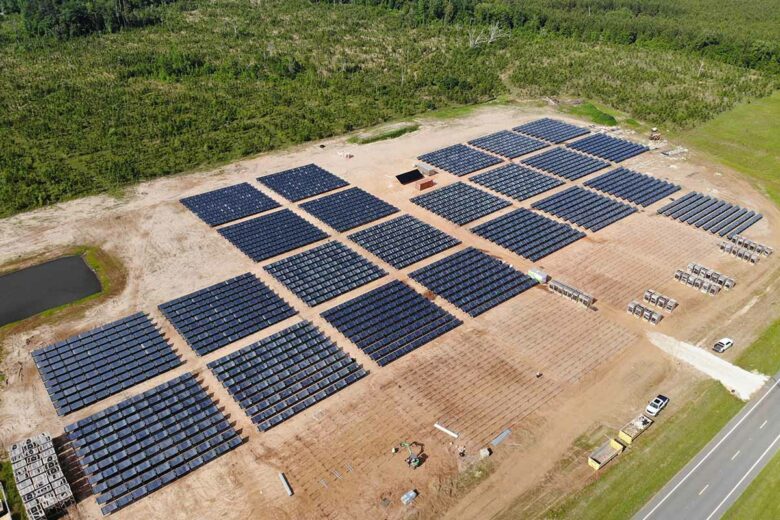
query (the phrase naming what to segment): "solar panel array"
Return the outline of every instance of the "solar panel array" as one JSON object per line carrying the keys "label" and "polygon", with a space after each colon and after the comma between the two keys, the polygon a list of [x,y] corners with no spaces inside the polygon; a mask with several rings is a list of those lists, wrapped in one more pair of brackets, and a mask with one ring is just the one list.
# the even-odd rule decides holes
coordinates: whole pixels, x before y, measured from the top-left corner
{"label": "solar panel array", "polygon": [[70,425],[65,428],[66,434],[73,444],[80,462],[105,516],[147,496],[173,481],[186,475],[240,445],[242,441],[225,416],[191,373],[179,377]]}
{"label": "solar panel array", "polygon": [[247,273],[159,305],[160,310],[197,353],[202,356],[226,345],[256,332],[296,314],[295,310],[252,274]]}
{"label": "solar panel array", "polygon": [[492,190],[503,194],[519,201],[527,199],[563,184],[564,182],[556,178],[539,173],[519,165],[512,163],[474,176],[469,179]]}
{"label": "solar panel array", "polygon": [[302,322],[207,365],[214,374],[261,431],[266,431],[353,383],[366,375],[366,371],[310,322]]}
{"label": "solar panel array", "polygon": [[304,203],[300,206],[305,210],[335,229],[341,232],[348,230],[389,215],[398,212],[397,208],[368,193],[361,189],[355,187],[341,192]]}
{"label": "solar panel array", "polygon": [[265,269],[310,306],[315,306],[382,277],[386,274],[384,270],[365,259],[358,254],[339,242],[330,242],[269,265]]}
{"label": "solar panel array", "polygon": [[510,205],[507,201],[461,182],[458,182],[422,195],[416,196],[410,200],[416,204],[438,215],[459,225],[466,224]]}
{"label": "solar panel array", "polygon": [[328,238],[327,234],[288,209],[238,223],[219,229],[219,233],[254,261],[261,261],[295,249]]}
{"label": "solar panel array", "polygon": [[585,186],[607,193],[641,206],[646,207],[679,190],[681,186],[621,167],[585,182]]}
{"label": "solar panel array", "polygon": [[297,201],[334,190],[349,185],[344,180],[314,164],[302,166],[260,177],[258,181],[290,201]]}
{"label": "solar panel array", "polygon": [[532,207],[552,214],[567,221],[572,222],[592,231],[597,231],[636,212],[636,208],[577,186],[568,189],[546,198],[533,204]]}
{"label": "solar panel array", "polygon": [[470,247],[411,273],[412,277],[438,295],[443,297],[473,317],[477,316],[534,286],[537,282],[503,262],[487,255],[474,248]]}
{"label": "solar panel array", "polygon": [[761,214],[694,191],[658,209],[658,213],[716,234],[730,238],[743,232],[762,218]]}
{"label": "solar panel array", "polygon": [[524,208],[521,208],[475,227],[471,230],[478,235],[532,261],[536,261],[584,237],[585,233],[577,230],[566,224],[557,222]]}
{"label": "solar panel array", "polygon": [[181,361],[149,316],[143,313],[138,313],[34,351],[32,355],[47,391],[59,415],[65,415],[113,395],[180,365]]}
{"label": "solar panel array", "polygon": [[607,162],[570,151],[564,148],[555,148],[522,161],[526,165],[554,174],[569,180],[575,180],[607,167],[610,165]]}
{"label": "solar panel array", "polygon": [[410,215],[404,215],[350,235],[349,238],[394,267],[400,269],[460,244],[459,240],[425,223]]}
{"label": "solar panel array", "polygon": [[560,143],[573,138],[589,133],[587,129],[557,120],[548,118],[543,118],[514,128],[513,130],[519,132],[555,143]]}
{"label": "solar panel array", "polygon": [[400,281],[394,281],[324,312],[322,316],[381,366],[385,365],[422,346],[460,325],[461,321],[428,300]]}
{"label": "solar panel array", "polygon": [[473,140],[468,143],[473,146],[504,157],[511,159],[536,151],[549,146],[549,144],[539,140],[512,132],[505,130]]}
{"label": "solar panel array", "polygon": [[458,144],[419,156],[419,159],[429,164],[458,176],[466,175],[473,172],[502,162],[502,160],[496,157],[474,149],[462,144]]}
{"label": "solar panel array", "polygon": [[278,207],[278,203],[247,183],[243,183],[220,189],[181,199],[180,202],[210,226],[215,226]]}
{"label": "solar panel array", "polygon": [[569,144],[566,146],[594,156],[614,162],[620,162],[650,150],[646,146],[602,134],[595,134]]}

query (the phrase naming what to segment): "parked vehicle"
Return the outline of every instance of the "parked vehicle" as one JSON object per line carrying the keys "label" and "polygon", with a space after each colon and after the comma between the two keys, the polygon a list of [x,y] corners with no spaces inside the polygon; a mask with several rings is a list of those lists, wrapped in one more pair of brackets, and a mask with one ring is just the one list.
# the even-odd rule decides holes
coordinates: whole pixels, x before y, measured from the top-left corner
{"label": "parked vehicle", "polygon": [[663,395],[659,394],[647,405],[646,410],[647,413],[652,416],[657,416],[663,408],[664,409],[669,402],[669,398]]}
{"label": "parked vehicle", "polygon": [[731,338],[722,338],[714,345],[713,350],[718,353],[722,353],[724,352],[733,346],[734,342]]}

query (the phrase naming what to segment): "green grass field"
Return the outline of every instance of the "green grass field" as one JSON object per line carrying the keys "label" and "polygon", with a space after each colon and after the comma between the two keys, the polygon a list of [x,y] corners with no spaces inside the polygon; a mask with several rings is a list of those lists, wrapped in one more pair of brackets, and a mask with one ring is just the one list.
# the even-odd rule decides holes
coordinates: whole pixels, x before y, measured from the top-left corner
{"label": "green grass field", "polygon": [[[7,496],[12,515],[11,516],[12,520],[26,520],[26,516],[21,498],[17,491],[10,462],[7,460],[0,460],[0,480]],[[0,457],[4,457],[5,453],[1,453]]]}
{"label": "green grass field", "polygon": [[723,520],[743,520],[776,519],[780,518],[780,453],[777,453],[770,462],[761,472],[723,517]]}

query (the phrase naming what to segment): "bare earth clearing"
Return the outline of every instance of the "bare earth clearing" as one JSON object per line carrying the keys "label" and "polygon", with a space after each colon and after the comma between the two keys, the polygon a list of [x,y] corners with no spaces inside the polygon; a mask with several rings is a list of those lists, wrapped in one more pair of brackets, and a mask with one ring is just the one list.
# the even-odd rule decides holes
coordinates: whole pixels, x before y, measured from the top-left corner
{"label": "bare earth clearing", "polygon": [[[548,111],[491,106],[457,121],[424,121],[418,131],[393,140],[355,146],[340,138],[240,162],[216,171],[167,178],[140,185],[124,198],[90,197],[0,221],[0,265],[47,250],[78,244],[95,244],[122,260],[127,270],[127,286],[120,295],[91,310],[79,320],[42,327],[7,337],[3,372],[9,376],[0,407],[0,442],[4,445],[43,429],[57,435],[68,424],[187,371],[196,371],[247,438],[243,446],[114,515],[118,518],[393,518],[418,517],[487,518],[501,511],[514,497],[537,484],[578,436],[602,424],[619,427],[632,417],[660,390],[681,402],[698,374],[654,347],[645,337],[649,329],[705,348],[716,337],[731,335],[739,345],[724,356],[732,360],[773,315],[767,289],[777,276],[775,255],[753,266],[718,251],[718,237],[655,214],[663,200],[538,262],[539,267],[597,297],[596,310],[586,310],[538,286],[474,319],[440,298],[436,302],[465,322],[463,326],[381,369],[318,315],[322,311],[387,282],[386,277],[311,310],[261,268],[272,260],[255,264],[177,202],[182,197],[246,181],[383,267],[394,278],[406,281],[422,293],[426,290],[407,276],[409,272],[452,253],[454,249],[398,271],[254,181],[260,175],[313,162],[456,237],[466,246],[478,247],[524,271],[534,264],[408,202],[415,189],[399,185],[393,176],[411,168],[417,155],[548,115]],[[303,319],[311,320],[371,372],[368,377],[266,433],[259,433],[204,365]],[[62,419],[57,416],[29,354],[31,350],[141,310],[152,313],[185,360],[184,366]],[[250,270],[300,311],[297,316],[200,359],[159,313],[156,305]],[[768,200],[737,175],[681,158],[667,158],[655,150],[625,162],[624,166],[683,185],[683,192],[698,190],[762,212],[765,218],[746,233],[750,238],[774,246],[780,244],[780,214]],[[495,471],[466,497],[451,496],[452,481],[489,441],[507,427],[514,431],[493,456]],[[673,280],[674,270],[697,262],[736,278],[736,288],[711,298]],[[657,327],[627,315],[624,306],[650,288],[678,299],[681,306]],[[409,471],[401,454],[391,455],[390,448],[403,439],[423,443],[428,459],[419,470]],[[437,420],[459,433],[469,456],[460,460],[451,439],[431,426]],[[73,516],[88,519],[102,518],[93,497],[80,501]],[[473,222],[468,228],[545,197],[548,192]],[[397,499],[408,489],[418,489],[421,497],[407,509]],[[284,470],[296,493],[287,498],[276,476]],[[435,178],[440,185],[457,180],[444,172]]]}

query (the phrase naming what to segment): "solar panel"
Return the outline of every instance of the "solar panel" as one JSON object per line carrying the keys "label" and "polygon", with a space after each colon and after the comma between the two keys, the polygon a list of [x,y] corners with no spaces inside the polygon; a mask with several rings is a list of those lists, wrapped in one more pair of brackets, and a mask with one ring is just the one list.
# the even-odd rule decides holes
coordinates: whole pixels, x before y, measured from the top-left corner
{"label": "solar panel", "polygon": [[358,254],[339,242],[331,242],[270,264],[265,269],[310,306],[315,306],[382,277],[386,274],[384,270],[365,259]]}
{"label": "solar panel", "polygon": [[418,159],[436,167],[458,176],[462,176],[488,167],[502,162],[502,160],[496,157],[474,149],[462,144],[458,144],[419,156]]}
{"label": "solar panel", "polygon": [[193,375],[188,373],[65,427],[66,434],[73,444],[79,463],[94,493],[104,515],[113,513],[147,496],[173,481],[190,473],[242,444],[239,434]]}
{"label": "solar panel", "polygon": [[404,215],[350,235],[349,238],[397,269],[401,269],[459,244],[459,240],[409,215]]}
{"label": "solar panel", "polygon": [[220,234],[254,261],[261,261],[327,238],[327,234],[288,209],[279,211],[235,224],[219,229]]}
{"label": "solar panel", "polygon": [[577,230],[566,224],[560,223],[526,209],[522,208],[472,228],[473,232],[515,253],[532,261],[536,261],[584,237],[585,233]]}
{"label": "solar panel", "polygon": [[763,218],[761,214],[721,200],[695,192],[692,192],[660,208],[657,213],[664,215],[716,234],[730,238],[742,232]]}
{"label": "solar panel", "polygon": [[564,148],[555,148],[522,161],[523,164],[551,173],[569,180],[575,180],[607,167],[609,163],[570,151]]}
{"label": "solar panel", "polygon": [[184,198],[180,200],[182,204],[198,216],[202,220],[211,226],[219,225],[278,207],[278,203],[247,183],[243,183],[231,186]]}
{"label": "solar panel", "polygon": [[505,130],[473,140],[468,143],[473,146],[504,157],[511,159],[539,150],[548,146],[545,142]]}
{"label": "solar panel", "polygon": [[602,134],[595,134],[569,144],[566,146],[591,155],[615,162],[620,162],[650,150],[648,147],[625,140],[616,138]]}
{"label": "solar panel", "polygon": [[182,363],[170,344],[147,314],[137,313],[34,351],[32,355],[47,391],[59,415],[64,415],[83,408],[174,368]]}
{"label": "solar panel", "polygon": [[344,180],[314,164],[302,166],[257,178],[257,180],[286,199],[294,202],[340,188],[349,185]]}
{"label": "solar panel", "polygon": [[335,229],[341,232],[348,230],[398,212],[397,208],[368,193],[361,189],[355,187],[341,192],[304,203],[300,206],[305,210]]}
{"label": "solar panel", "polygon": [[646,207],[679,190],[680,186],[621,167],[583,183],[587,186],[615,196],[641,206]]}
{"label": "solar panel", "polygon": [[394,281],[322,313],[323,317],[382,367],[459,326],[462,322],[428,300],[400,281]]}
{"label": "solar panel", "polygon": [[365,376],[366,371],[310,322],[301,322],[269,337],[208,364],[209,368],[260,430],[265,431],[290,418]]}
{"label": "solar panel", "polygon": [[510,205],[507,201],[461,182],[458,182],[410,199],[416,204],[438,215],[459,225],[466,224]]}
{"label": "solar panel", "polygon": [[527,276],[505,263],[472,247],[456,253],[411,273],[411,277],[427,287],[434,293],[443,297],[473,317],[475,317],[525,291],[535,285],[536,281]]}
{"label": "solar panel", "polygon": [[561,143],[567,140],[589,133],[587,129],[557,120],[548,118],[544,118],[513,128],[514,131],[522,133],[554,143]]}
{"label": "solar panel", "polygon": [[575,186],[544,199],[533,204],[532,207],[554,215],[567,221],[572,222],[592,231],[597,231],[636,212],[636,208],[607,197],[598,194],[578,186]]}
{"label": "solar panel", "polygon": [[564,182],[556,178],[539,173],[519,165],[512,163],[471,177],[470,180],[492,190],[503,194],[519,201],[527,199],[563,184]]}
{"label": "solar panel", "polygon": [[270,326],[298,313],[252,274],[247,273],[159,305],[161,311],[194,350],[201,356]]}

